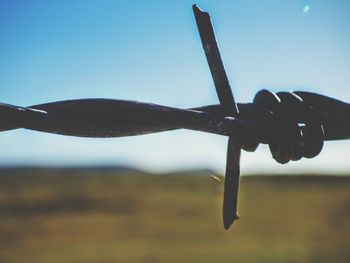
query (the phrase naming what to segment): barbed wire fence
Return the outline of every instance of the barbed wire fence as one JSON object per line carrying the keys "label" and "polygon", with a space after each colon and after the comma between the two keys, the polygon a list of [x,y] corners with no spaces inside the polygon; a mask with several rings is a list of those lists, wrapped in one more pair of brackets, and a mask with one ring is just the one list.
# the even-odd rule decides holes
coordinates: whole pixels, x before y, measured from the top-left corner
{"label": "barbed wire fence", "polygon": [[139,135],[177,129],[188,129],[228,136],[227,162],[225,176],[223,214],[224,226],[227,230],[238,217],[237,212],[237,205],[240,168],[240,157],[241,149],[248,151],[255,151],[259,144],[268,144],[273,158],[278,162],[283,164],[288,162],[317,156],[321,151],[325,140],[337,140],[350,139],[350,104],[323,95],[307,92],[283,92],[275,93],[265,90],[259,91],[254,98],[252,103],[236,103],[224,68],[209,14],[203,11],[197,6],[193,4],[193,9],[203,47],[214,83],[220,104],[187,109],[182,109],[134,101],[105,99],[84,99],[61,101],[24,107],[0,103],[0,132],[21,128],[70,136],[105,138]]}

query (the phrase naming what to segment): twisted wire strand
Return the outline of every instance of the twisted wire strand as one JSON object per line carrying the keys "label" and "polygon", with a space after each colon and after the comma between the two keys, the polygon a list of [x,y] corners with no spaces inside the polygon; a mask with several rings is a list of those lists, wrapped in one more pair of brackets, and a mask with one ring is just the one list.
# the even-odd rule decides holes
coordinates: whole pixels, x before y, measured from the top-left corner
{"label": "twisted wire strand", "polygon": [[226,116],[219,104],[189,109],[181,109],[153,104],[122,100],[97,99],[69,100],[24,107],[0,103],[0,131],[22,128],[71,136],[88,137],[114,137],[138,135],[184,128],[228,136],[234,136],[244,150],[254,151],[259,143],[269,144],[272,155],[279,163],[285,163],[291,160],[298,160],[303,157],[310,158],[315,156],[321,151],[324,140],[350,139],[350,104],[321,95],[307,92],[297,92],[293,93],[281,92],[276,94],[262,89],[255,97],[253,103],[238,104],[240,114],[235,118],[231,116]]}
{"label": "twisted wire strand", "polygon": [[196,130],[224,135],[235,135],[239,137],[243,137],[245,132],[253,132],[253,123],[235,118],[223,116],[214,112],[219,112],[216,106],[205,107],[200,109],[208,109],[208,112],[192,109],[187,110],[140,102],[121,100],[97,99],[85,99],[79,100],[62,101],[31,106],[26,108],[7,104],[0,104],[0,131],[4,131],[12,129],[23,128],[52,133],[82,137],[98,137],[105,138],[138,135],[182,128]]}

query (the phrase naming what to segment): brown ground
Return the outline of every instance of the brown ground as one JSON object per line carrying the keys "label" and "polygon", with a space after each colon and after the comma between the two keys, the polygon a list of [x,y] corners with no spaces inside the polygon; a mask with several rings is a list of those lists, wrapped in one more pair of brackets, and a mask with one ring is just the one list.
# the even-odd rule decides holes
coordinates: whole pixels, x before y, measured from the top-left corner
{"label": "brown ground", "polygon": [[271,177],[243,177],[241,181],[239,203],[240,219],[227,231],[223,230],[221,215],[221,207],[223,183],[215,180],[211,176],[177,175],[115,175],[111,172],[105,173],[96,171],[85,174],[71,174],[68,170],[64,173],[41,174],[34,172],[23,173],[19,172],[15,175],[0,176],[0,262],[56,263],[71,262],[177,262],[185,263],[228,262],[350,262],[350,177],[291,177],[287,176]]}

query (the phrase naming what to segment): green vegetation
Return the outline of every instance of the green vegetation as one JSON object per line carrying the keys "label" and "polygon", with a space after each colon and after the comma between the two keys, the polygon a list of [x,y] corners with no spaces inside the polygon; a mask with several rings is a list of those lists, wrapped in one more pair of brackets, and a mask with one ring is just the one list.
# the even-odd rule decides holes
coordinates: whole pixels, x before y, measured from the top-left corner
{"label": "green vegetation", "polygon": [[116,176],[114,171],[56,172],[43,174],[34,170],[30,172],[19,171],[15,174],[0,176],[0,262],[31,262],[35,263],[76,262],[172,262],[176,263],[199,262],[330,262],[350,262],[350,177],[300,176],[242,177],[239,198],[240,219],[227,232],[223,229],[221,215],[223,181],[219,182],[210,176],[178,175],[131,175],[125,172]]}

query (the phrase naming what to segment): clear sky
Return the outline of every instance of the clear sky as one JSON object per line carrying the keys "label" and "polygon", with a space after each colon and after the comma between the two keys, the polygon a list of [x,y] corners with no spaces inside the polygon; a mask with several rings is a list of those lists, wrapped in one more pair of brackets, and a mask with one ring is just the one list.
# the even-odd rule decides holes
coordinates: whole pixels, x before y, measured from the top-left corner
{"label": "clear sky", "polygon": [[[194,1],[73,1],[38,1],[0,0],[0,101],[7,103],[24,106],[60,100],[83,98],[114,98],[136,100],[180,107],[191,107],[218,103],[217,98],[201,45],[191,7]],[[301,90],[318,92],[350,102],[350,0],[296,0],[290,1],[268,0],[262,1],[237,0],[199,1],[195,2],[211,14],[225,65],[237,102],[250,102],[259,89],[266,88],[274,91],[287,90]],[[87,139],[40,133],[26,130],[17,130],[0,133],[0,165],[28,164],[33,165],[129,165],[156,171],[192,168],[211,168],[220,172],[224,171],[227,137],[182,130],[135,137],[104,139]],[[283,166],[275,163],[271,157],[266,146],[260,147],[256,153],[243,153],[243,173],[256,172],[314,172],[350,172],[350,141],[326,143],[323,152],[315,159],[296,162]]]}

